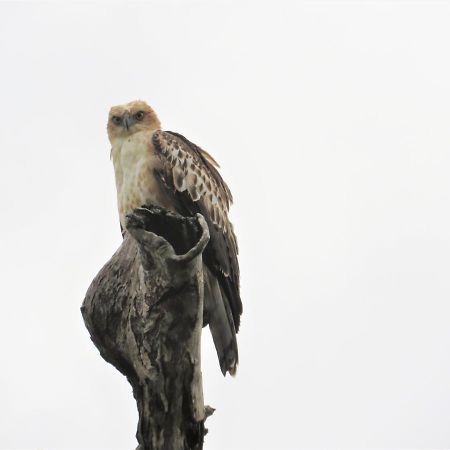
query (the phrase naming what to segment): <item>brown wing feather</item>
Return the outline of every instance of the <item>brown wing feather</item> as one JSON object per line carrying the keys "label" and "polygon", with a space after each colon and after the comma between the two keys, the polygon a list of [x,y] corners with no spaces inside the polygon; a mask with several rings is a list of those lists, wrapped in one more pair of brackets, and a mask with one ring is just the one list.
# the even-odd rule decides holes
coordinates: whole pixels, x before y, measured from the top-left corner
{"label": "brown wing feather", "polygon": [[204,216],[209,225],[211,238],[204,254],[205,263],[215,275],[225,292],[230,305],[236,330],[238,330],[242,311],[242,306],[239,290],[239,282],[238,247],[232,224],[228,218],[229,207],[233,200],[230,190],[216,169],[217,163],[209,154],[179,134],[171,132],[158,131],[153,134],[153,143],[163,165],[162,176],[166,188],[171,190],[177,198],[177,202],[186,214],[191,214],[199,212]]}

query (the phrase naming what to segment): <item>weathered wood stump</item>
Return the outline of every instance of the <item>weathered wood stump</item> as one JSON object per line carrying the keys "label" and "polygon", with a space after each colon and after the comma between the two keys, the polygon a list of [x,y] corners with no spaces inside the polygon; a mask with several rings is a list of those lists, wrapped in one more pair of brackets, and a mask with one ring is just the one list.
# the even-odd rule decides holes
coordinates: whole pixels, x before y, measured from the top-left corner
{"label": "weathered wood stump", "polygon": [[203,294],[202,253],[209,240],[208,226],[202,216],[188,218],[152,206],[137,209],[127,217],[127,228],[122,245],[96,276],[88,290],[81,310],[87,328],[102,357],[126,376],[132,387],[139,414],[139,422],[136,436],[139,443],[138,450],[181,450],[202,449],[206,430],[204,426],[205,419],[213,410],[204,406],[200,360],[200,344],[203,319]]}

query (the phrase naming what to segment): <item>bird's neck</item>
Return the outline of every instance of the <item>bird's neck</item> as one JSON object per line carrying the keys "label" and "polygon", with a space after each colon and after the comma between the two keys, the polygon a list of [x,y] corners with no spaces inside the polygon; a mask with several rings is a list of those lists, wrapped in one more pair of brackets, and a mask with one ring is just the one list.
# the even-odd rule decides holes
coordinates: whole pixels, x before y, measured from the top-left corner
{"label": "bird's neck", "polygon": [[119,136],[115,138],[111,141],[112,146],[111,153],[111,158],[115,167],[131,164],[138,162],[148,151],[153,149],[152,140],[152,135],[157,130],[144,130],[129,135]]}

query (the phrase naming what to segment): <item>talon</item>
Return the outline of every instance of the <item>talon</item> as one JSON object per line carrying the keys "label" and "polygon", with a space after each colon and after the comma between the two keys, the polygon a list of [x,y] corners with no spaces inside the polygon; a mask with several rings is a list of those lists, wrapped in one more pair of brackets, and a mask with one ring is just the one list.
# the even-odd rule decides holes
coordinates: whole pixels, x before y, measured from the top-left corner
{"label": "talon", "polygon": [[142,228],[144,224],[144,222],[141,217],[134,212],[129,214],[125,215],[126,219],[126,227],[127,229],[134,228]]}

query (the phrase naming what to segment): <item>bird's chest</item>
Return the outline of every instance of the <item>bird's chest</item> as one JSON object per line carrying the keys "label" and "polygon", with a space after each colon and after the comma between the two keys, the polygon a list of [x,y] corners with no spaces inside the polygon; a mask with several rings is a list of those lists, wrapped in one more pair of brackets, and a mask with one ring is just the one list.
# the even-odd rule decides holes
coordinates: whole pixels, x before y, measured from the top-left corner
{"label": "bird's chest", "polygon": [[164,202],[160,186],[154,174],[154,170],[160,168],[160,162],[159,158],[155,153],[154,148],[151,142],[151,136],[137,134],[137,135],[126,139],[122,142],[113,147],[112,154],[116,179],[117,197],[120,220],[124,227],[125,215],[134,209],[148,203],[160,204],[162,207]]}

